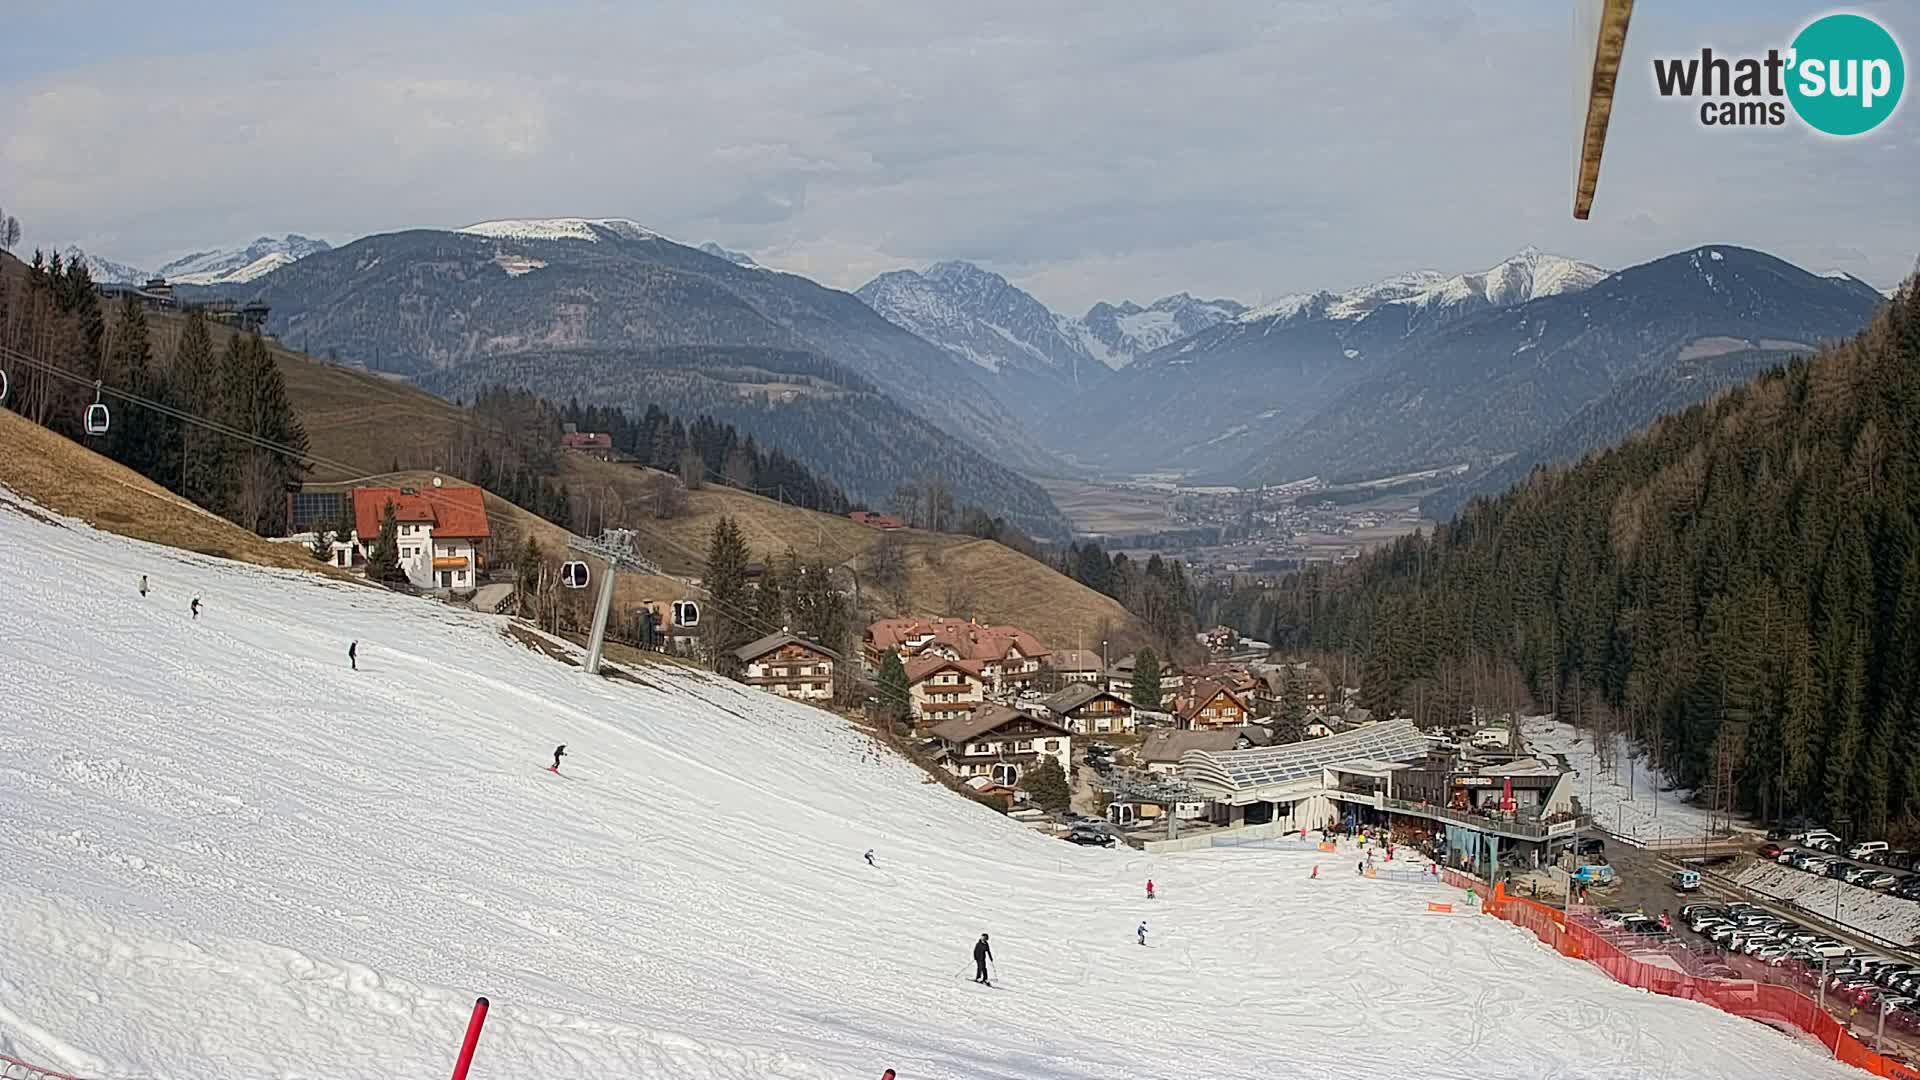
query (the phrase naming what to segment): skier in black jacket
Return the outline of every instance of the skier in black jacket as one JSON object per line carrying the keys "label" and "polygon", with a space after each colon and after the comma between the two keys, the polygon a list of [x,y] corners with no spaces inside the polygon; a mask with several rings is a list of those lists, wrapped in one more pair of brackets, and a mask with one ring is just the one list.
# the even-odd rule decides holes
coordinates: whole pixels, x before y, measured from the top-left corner
{"label": "skier in black jacket", "polygon": [[554,752],[554,760],[550,771],[558,772],[561,757],[566,756],[566,748],[565,744],[558,745]]}
{"label": "skier in black jacket", "polygon": [[976,966],[975,982],[991,985],[988,972],[988,964],[992,956],[988,942],[988,934],[983,933],[973,948],[973,954]]}

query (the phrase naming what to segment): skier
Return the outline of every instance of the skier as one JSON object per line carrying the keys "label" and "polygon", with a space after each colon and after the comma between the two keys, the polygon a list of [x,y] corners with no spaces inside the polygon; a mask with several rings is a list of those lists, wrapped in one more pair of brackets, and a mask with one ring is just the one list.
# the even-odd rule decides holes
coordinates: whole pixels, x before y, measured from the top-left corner
{"label": "skier", "polygon": [[1363,859],[1356,862],[1356,872],[1357,876],[1364,876],[1365,870],[1365,860]]}
{"label": "skier", "polygon": [[1663,909],[1659,917],[1659,925],[1662,931],[1666,931],[1670,930],[1671,924],[1671,919],[1668,911]]}
{"label": "skier", "polygon": [[874,857],[874,853],[872,849],[868,849],[865,853],[864,857],[869,866],[875,866]]}
{"label": "skier", "polygon": [[147,596],[149,591],[147,575],[143,574],[140,580],[139,592],[143,598]]}
{"label": "skier", "polygon": [[349,657],[351,670],[357,671],[357,640],[351,642],[347,653]]}
{"label": "skier", "polygon": [[1146,883],[1146,895],[1149,900],[1154,899],[1154,882],[1149,878]]}
{"label": "skier", "polygon": [[201,605],[198,597],[194,597],[191,602],[190,607],[193,619],[197,620],[200,610]]}
{"label": "skier", "polygon": [[548,771],[558,772],[561,757],[566,756],[566,747],[564,743],[555,748],[553,764]]}
{"label": "skier", "polygon": [[1147,923],[1143,920],[1139,925],[1136,931],[1138,944],[1144,947],[1147,933]]}
{"label": "skier", "polygon": [[973,948],[973,955],[976,966],[975,982],[984,984],[991,985],[988,970],[988,964],[992,956],[989,944],[989,937],[987,933],[983,933]]}

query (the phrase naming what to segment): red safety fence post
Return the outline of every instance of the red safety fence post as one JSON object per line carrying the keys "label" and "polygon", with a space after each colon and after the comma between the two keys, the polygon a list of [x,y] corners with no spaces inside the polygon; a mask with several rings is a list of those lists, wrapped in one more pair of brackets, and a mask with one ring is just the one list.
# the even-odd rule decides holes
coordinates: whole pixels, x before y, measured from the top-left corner
{"label": "red safety fence post", "polygon": [[489,1000],[483,996],[477,998],[453,1074],[453,1080],[465,1080],[476,1048],[489,1007]]}

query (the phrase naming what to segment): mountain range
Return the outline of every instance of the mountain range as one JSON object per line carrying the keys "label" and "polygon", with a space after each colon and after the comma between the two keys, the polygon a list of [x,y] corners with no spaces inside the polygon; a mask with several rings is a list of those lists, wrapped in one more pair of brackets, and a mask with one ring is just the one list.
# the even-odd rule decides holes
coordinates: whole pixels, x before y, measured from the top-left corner
{"label": "mountain range", "polygon": [[[1664,409],[1697,401],[1722,384],[1859,330],[1884,300],[1880,293],[1856,279],[1822,277],[1760,252],[1726,244],[1684,251],[1607,276],[1590,287],[1491,310],[1408,340],[1365,378],[1234,466],[1233,473],[1252,483],[1272,483],[1307,476],[1393,473],[1431,466],[1467,463],[1477,470],[1463,482],[1473,486],[1479,470],[1518,458],[1509,471],[1543,460],[1532,453],[1577,453],[1599,439],[1637,429]],[[1595,425],[1588,434],[1560,438],[1558,431],[1591,406],[1617,417],[1616,425]]]}
{"label": "mountain range", "polygon": [[712,413],[822,471],[859,499],[884,505],[894,487],[928,473],[946,474],[958,500],[982,506],[1039,535],[1060,535],[1065,520],[1028,476],[1090,470],[1112,473],[1171,472],[1214,483],[1270,484],[1316,475],[1337,482],[1447,466],[1462,469],[1460,482],[1427,500],[1429,512],[1446,515],[1472,496],[1522,479],[1535,464],[1575,457],[1782,360],[1858,329],[1883,296],[1848,274],[1811,274],[1765,254],[1725,244],[1698,248],[1617,272],[1530,248],[1479,272],[1406,271],[1355,287],[1293,294],[1254,307],[1178,293],[1146,305],[1097,302],[1082,317],[1059,314],[999,274],[962,260],[882,273],[851,295],[757,265],[750,256],[709,243],[693,249],[621,217],[489,220],[456,231],[418,230],[367,237],[338,249],[297,236],[183,258],[161,269],[181,285],[271,304],[270,329],[293,345],[410,378],[444,394],[468,394],[490,380],[641,408],[654,400],[680,414]]}
{"label": "mountain range", "polygon": [[[1062,534],[1065,521],[1038,487],[1013,470],[1054,471],[1060,466],[977,379],[981,370],[898,328],[848,293],[828,289],[800,276],[750,267],[677,243],[624,218],[490,220],[455,231],[417,230],[372,236],[308,257],[228,293],[272,305],[269,330],[294,346],[440,386],[467,385],[491,372],[536,389],[555,384],[535,374],[549,360],[577,388],[586,365],[598,364],[609,383],[650,392],[687,372],[635,381],[624,368],[650,368],[650,350],[695,349],[709,362],[742,370],[739,380],[724,371],[703,384],[735,383],[730,393],[754,403],[756,411],[735,421],[803,461],[808,459],[795,423],[767,421],[766,411],[807,409],[816,422],[826,423],[815,395],[850,402],[835,440],[861,440],[848,459],[903,457],[915,472],[947,474],[956,500],[1003,514],[1039,536]],[[802,395],[786,378],[770,378],[726,350],[807,354],[831,362],[830,374],[808,374]],[[905,426],[933,427],[939,435],[915,443],[923,453],[909,459],[896,444]],[[846,490],[877,500],[873,484],[835,470],[829,475]],[[875,412],[874,394],[914,417],[914,425]],[[454,367],[466,373],[431,378]]]}
{"label": "mountain range", "polygon": [[[1059,409],[1046,426],[1059,450],[1073,460],[1113,471],[1174,471],[1237,479],[1236,465],[1379,368],[1411,340],[1483,312],[1585,287],[1606,276],[1600,268],[1528,248],[1487,271],[1459,275],[1419,269],[1349,289],[1288,295],[1153,351],[1086,396]],[[1134,419],[1133,426],[1112,425],[1104,418],[1123,413]]]}
{"label": "mountain range", "polygon": [[[277,238],[264,236],[241,248],[199,251],[177,258],[154,270],[146,270],[90,254],[83,254],[94,281],[109,284],[141,284],[154,277],[161,277],[176,285],[209,286],[250,282],[309,255],[330,250],[327,241],[311,239],[294,233]],[[65,253],[68,259],[82,254],[79,248],[70,246]]]}
{"label": "mountain range", "polygon": [[[1455,487],[1428,501],[1431,512],[1446,513],[1472,494],[1520,479],[1535,464],[1575,456],[1785,358],[1859,329],[1884,298],[1856,277],[1814,275],[1760,252],[1722,244],[1683,252],[1617,273],[1529,248],[1485,271],[1451,275],[1426,270],[1399,274],[1357,288],[1286,296],[1150,354],[1053,416],[1042,429],[1069,459],[1114,471],[1176,471],[1218,483],[1273,484],[1311,477],[1348,481],[1444,466],[1466,466]],[[1129,409],[1141,424],[1124,430],[1104,420]]]}
{"label": "mountain range", "polygon": [[1083,319],[1057,314],[999,274],[964,261],[942,261],[922,272],[905,269],[882,273],[854,293],[892,323],[990,373],[984,382],[1012,412],[1031,425],[1040,425],[1052,410],[1082,396],[1135,357],[1243,312],[1245,307],[1231,300],[1199,301],[1184,293],[1163,298],[1147,309],[1130,302],[1096,304]]}

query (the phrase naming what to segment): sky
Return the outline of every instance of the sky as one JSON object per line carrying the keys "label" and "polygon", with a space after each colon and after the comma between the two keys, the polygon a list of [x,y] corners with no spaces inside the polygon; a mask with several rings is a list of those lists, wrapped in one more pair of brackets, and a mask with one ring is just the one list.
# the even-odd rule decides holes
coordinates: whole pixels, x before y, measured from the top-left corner
{"label": "sky", "polygon": [[[1778,0],[1705,0],[1637,9],[1592,220],[1570,217],[1578,118],[1573,5],[1559,0],[1384,0],[1152,3],[1079,0],[708,1],[697,5],[423,0],[292,5],[176,0],[163,20],[135,4],[74,0],[17,7],[0,16],[0,205],[23,222],[23,248],[67,245],[149,269],[183,254],[293,231],[340,244],[371,233],[510,217],[625,216],[691,245],[711,241],[849,290],[883,271],[958,257],[998,270],[1059,311],[1182,291],[1255,303],[1292,292],[1346,287],[1412,268],[1482,270],[1529,244],[1616,269],[1701,243],[1741,244],[1890,287],[1913,270],[1920,247],[1920,89],[1873,134],[1834,141],[1801,128],[1707,129],[1691,104],[1657,98],[1651,58],[1782,46],[1827,4]],[[1854,3],[1894,31],[1912,64],[1920,55],[1920,4]]]}

